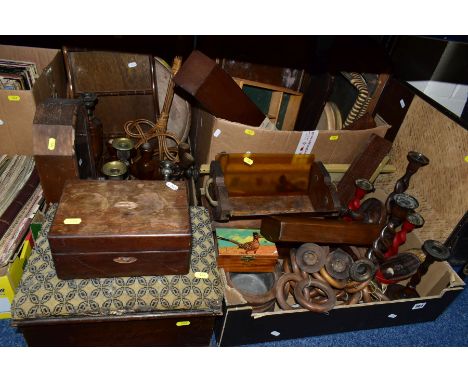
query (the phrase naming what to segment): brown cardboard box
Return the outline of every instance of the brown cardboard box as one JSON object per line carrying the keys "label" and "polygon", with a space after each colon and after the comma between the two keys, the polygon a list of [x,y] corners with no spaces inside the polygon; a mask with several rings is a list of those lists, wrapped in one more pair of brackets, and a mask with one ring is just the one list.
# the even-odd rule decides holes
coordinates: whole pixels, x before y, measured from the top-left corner
{"label": "brown cardboard box", "polygon": [[216,154],[221,152],[234,153],[241,153],[249,151],[253,153],[302,153],[306,154],[310,152],[298,152],[301,139],[310,147],[312,141],[316,138],[311,151],[315,155],[316,159],[326,163],[350,164],[368,137],[373,133],[383,137],[390,126],[381,119],[376,119],[377,127],[372,129],[357,131],[338,131],[318,130],[314,132],[286,131],[269,130],[245,125],[217,118],[205,111],[198,108],[192,108],[192,123],[190,135],[192,147],[196,160],[200,164],[206,164],[215,159]]}
{"label": "brown cardboard box", "polygon": [[55,94],[59,97],[66,97],[66,79],[61,50],[14,46],[0,45],[0,58],[13,60],[30,61],[36,63],[40,76],[36,81],[32,90],[0,90],[0,153],[11,155],[17,154],[22,155],[33,155],[32,138],[32,124],[37,104]]}

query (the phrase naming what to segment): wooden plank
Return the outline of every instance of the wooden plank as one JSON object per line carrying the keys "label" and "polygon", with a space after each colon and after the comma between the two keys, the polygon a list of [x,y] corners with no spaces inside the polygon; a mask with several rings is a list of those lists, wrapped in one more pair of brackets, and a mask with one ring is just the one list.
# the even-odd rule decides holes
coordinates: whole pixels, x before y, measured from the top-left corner
{"label": "wooden plank", "polygon": [[283,94],[284,93],[276,91],[272,92],[268,113],[268,117],[272,122],[275,126],[278,120],[281,104],[283,99]]}
{"label": "wooden plank", "polygon": [[392,141],[394,140],[404,119],[414,97],[414,93],[407,87],[394,78],[390,78],[387,83],[379,99],[374,111],[374,116],[378,114],[381,117],[389,124],[393,127],[386,132],[385,138]]}
{"label": "wooden plank", "polygon": [[372,116],[376,107],[380,97],[390,77],[390,74],[384,73],[383,73],[379,75],[378,79],[378,83],[371,97],[371,99],[368,106],[367,111]]}
{"label": "wooden plank", "polygon": [[373,241],[379,234],[381,226],[377,224],[370,224],[354,221],[349,222],[335,219],[325,219],[283,216],[271,216],[263,218],[260,231],[267,240],[274,242],[299,242],[330,243],[356,245],[371,245]]}
{"label": "wooden plank", "polygon": [[359,178],[370,179],[384,158],[389,152],[392,146],[391,142],[374,134],[372,134],[360,153],[356,157],[338,185],[338,195],[342,204],[346,205],[352,197],[355,191],[355,180]]}
{"label": "wooden plank", "polygon": [[249,86],[258,87],[264,89],[270,90],[274,92],[280,92],[289,94],[294,95],[302,95],[302,93],[297,91],[292,90],[288,88],[274,85],[267,83],[259,82],[241,78],[233,77],[233,79],[241,88],[245,85]]}
{"label": "wooden plank", "polygon": [[288,104],[283,122],[282,129],[284,131],[293,131],[302,101],[302,95],[295,96],[291,95],[289,98]]}

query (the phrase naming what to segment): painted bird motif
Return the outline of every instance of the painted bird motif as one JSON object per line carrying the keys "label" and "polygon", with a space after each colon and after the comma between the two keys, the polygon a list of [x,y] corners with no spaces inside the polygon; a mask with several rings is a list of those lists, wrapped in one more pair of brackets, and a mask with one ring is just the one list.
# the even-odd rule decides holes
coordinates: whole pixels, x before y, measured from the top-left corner
{"label": "painted bird motif", "polygon": [[257,232],[253,232],[253,240],[245,243],[241,243],[237,241],[231,239],[225,238],[218,236],[216,237],[220,240],[228,241],[238,246],[238,248],[242,249],[246,252],[244,253],[247,254],[250,252],[256,253],[260,246],[260,241],[259,243],[260,236]]}

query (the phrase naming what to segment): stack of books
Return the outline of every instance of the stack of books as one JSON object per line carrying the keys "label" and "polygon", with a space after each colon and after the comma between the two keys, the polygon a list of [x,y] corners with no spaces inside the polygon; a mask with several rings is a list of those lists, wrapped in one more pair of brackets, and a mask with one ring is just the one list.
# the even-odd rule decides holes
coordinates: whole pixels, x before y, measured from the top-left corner
{"label": "stack of books", "polygon": [[39,76],[37,70],[36,64],[31,62],[6,60],[0,59],[0,90],[32,90],[35,81]]}
{"label": "stack of books", "polygon": [[36,212],[43,203],[43,197],[38,175],[34,167],[34,161],[32,157],[24,156],[12,156],[0,155],[0,269],[5,267],[17,257],[20,252],[25,237],[29,230],[30,223]]}

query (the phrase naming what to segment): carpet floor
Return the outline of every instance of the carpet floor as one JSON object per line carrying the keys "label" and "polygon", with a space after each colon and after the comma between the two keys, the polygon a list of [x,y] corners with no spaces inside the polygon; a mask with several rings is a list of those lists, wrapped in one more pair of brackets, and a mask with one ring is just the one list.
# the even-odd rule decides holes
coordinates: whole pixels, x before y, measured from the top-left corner
{"label": "carpet floor", "polygon": [[[248,346],[273,346],[277,347],[322,346],[428,346],[460,346],[464,347],[468,346],[468,288],[465,289],[455,300],[435,321],[423,323],[385,328],[342,333],[289,340],[276,341],[257,344]],[[11,320],[0,320],[0,347],[27,346],[23,337],[16,329],[11,327]]]}

